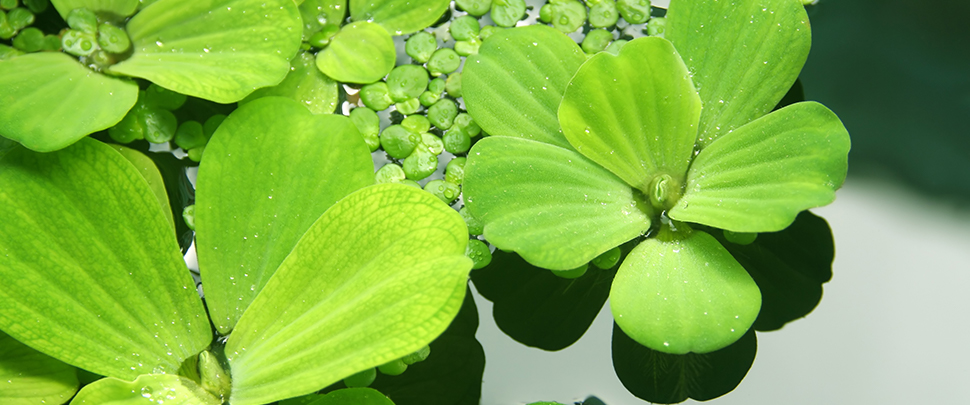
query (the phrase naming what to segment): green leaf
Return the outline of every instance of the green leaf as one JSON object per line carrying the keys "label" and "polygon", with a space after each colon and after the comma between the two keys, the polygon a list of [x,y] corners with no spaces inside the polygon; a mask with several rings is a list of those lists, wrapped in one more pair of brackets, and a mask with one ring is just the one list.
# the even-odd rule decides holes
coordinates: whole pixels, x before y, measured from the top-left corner
{"label": "green leaf", "polygon": [[657,237],[644,240],[625,259],[615,276],[610,294],[610,302],[614,319],[627,335],[648,348],[670,354],[705,353],[726,347],[741,337],[755,320],[761,305],[761,296],[758,287],[745,270],[713,237],[703,231],[687,229],[673,232],[665,225]]}
{"label": "green leaf", "polygon": [[758,234],[753,244],[739,245],[726,241],[720,232],[712,233],[749,273],[762,291],[762,307],[753,328],[759,331],[778,330],[787,323],[806,316],[817,306],[822,297],[822,285],[831,279],[834,254],[834,243],[831,231],[826,221],[808,211],[802,211],[791,226],[780,232]]}
{"label": "green leaf", "polygon": [[338,102],[338,83],[325,75],[315,66],[315,58],[311,53],[301,52],[291,61],[291,71],[281,83],[275,86],[257,90],[240,102],[241,105],[256,99],[269,96],[280,96],[289,98],[302,103],[306,107],[314,114],[330,114],[334,112]]}
{"label": "green leaf", "polygon": [[425,0],[421,1],[405,0],[350,0],[350,13],[353,21],[367,21],[379,24],[389,32],[396,36],[404,35],[421,30],[430,26],[438,20],[448,9],[450,0]]}
{"label": "green leaf", "polygon": [[0,308],[0,328],[20,341],[66,363],[100,374],[129,380],[146,373],[175,373],[186,358],[197,355],[212,339],[209,323],[169,224],[159,208],[159,202],[135,168],[117,152],[95,140],[85,139],[60,152],[41,154],[19,149],[9,152],[0,163],[0,252]]}
{"label": "green leaf", "polygon": [[106,129],[118,123],[135,104],[138,94],[138,86],[129,81],[98,74],[83,66],[67,54],[42,51],[0,61],[0,122],[0,135],[16,141],[33,150],[47,152],[64,148],[91,133]]}
{"label": "green leaf", "polygon": [[757,339],[754,330],[750,330],[736,342],[725,348],[709,353],[670,354],[652,350],[639,344],[624,333],[618,325],[614,324],[612,342],[612,357],[615,373],[625,388],[632,394],[651,403],[669,404],[682,402],[689,398],[701,401],[706,401],[728,393],[738,386],[752,365],[757,351]]}
{"label": "green leaf", "polygon": [[140,375],[131,382],[113,378],[107,378],[96,381],[80,390],[70,405],[96,404],[101,405],[148,405],[153,404],[180,405],[219,405],[221,402],[190,379],[174,374]]}
{"label": "green leaf", "polygon": [[0,402],[6,405],[31,405],[40,403],[61,404],[67,402],[77,390],[79,385],[75,368],[28,347],[0,331],[0,381],[3,385],[0,391]]}
{"label": "green leaf", "polygon": [[299,4],[299,8],[303,25],[303,39],[308,40],[315,33],[320,31],[326,26],[334,26],[339,27],[344,21],[347,11],[347,0],[307,0]]}
{"label": "green leaf", "polygon": [[356,388],[346,388],[334,391],[320,396],[315,400],[308,402],[306,405],[394,405],[393,401],[379,391],[368,387],[358,387]]}
{"label": "green leaf", "polygon": [[462,71],[462,93],[469,113],[485,132],[495,135],[514,136],[543,142],[569,149],[573,148],[561,133],[557,113],[564,92],[569,81],[586,59],[585,54],[573,40],[551,27],[538,25],[498,31],[484,42],[477,55],[468,58]]}
{"label": "green leaf", "polygon": [[134,14],[139,4],[139,0],[50,0],[51,4],[55,7],[62,18],[66,19],[69,13],[76,8],[85,8],[91,11],[113,14],[119,17],[126,17]]}
{"label": "green leaf", "polygon": [[316,64],[320,71],[339,82],[359,83],[364,84],[376,82],[381,79],[393,69],[396,59],[396,53],[393,40],[386,30],[377,24],[366,22],[356,22],[343,26],[339,32],[331,38],[329,45],[317,54]]}
{"label": "green leaf", "polygon": [[187,2],[180,0],[158,0],[140,11],[127,23],[127,30],[132,41],[134,51],[130,58],[109,68],[114,73],[144,78],[173,91],[221,103],[231,103],[241,100],[256,89],[280,83],[289,71],[289,61],[297,52],[302,35],[301,20],[296,4],[291,0],[202,0]]}
{"label": "green leaf", "polygon": [[498,327],[515,340],[525,345],[551,351],[564,349],[581,338],[602,308],[609,294],[614,271],[591,268],[581,277],[574,279],[565,279],[548,270],[534,267],[515,254],[497,250],[493,255],[492,262],[488,267],[470,273],[477,291],[493,302],[493,316]]}
{"label": "green leaf", "polygon": [[835,199],[835,190],[841,187],[847,173],[847,157],[850,147],[849,135],[837,116],[825,107],[815,102],[802,102],[783,108],[733,131],[711,144],[697,156],[690,169],[684,195],[668,214],[678,221],[693,222],[737,232],[770,232],[782,230],[793,222],[798,213],[809,208],[827,205]]}
{"label": "green leaf", "polygon": [[667,16],[667,24],[664,36],[672,42],[690,70],[704,107],[698,130],[698,144],[704,148],[717,138],[769,112],[783,97],[796,79],[807,58],[811,44],[810,24],[802,2],[787,0],[739,0],[730,2],[714,0],[672,0]]}
{"label": "green leaf", "polygon": [[613,174],[574,151],[532,140],[508,137],[492,137],[480,140],[471,151],[466,164],[463,190],[466,204],[471,213],[485,224],[484,234],[488,241],[501,249],[515,251],[535,266],[555,270],[569,270],[585,264],[602,253],[646,232],[650,226],[650,208],[635,191]]}
{"label": "green leaf", "polygon": [[617,56],[607,52],[598,53],[580,68],[567,87],[558,116],[565,136],[578,151],[608,169],[632,186],[648,193],[652,180],[662,173],[671,176],[675,183],[683,184],[683,177],[692,156],[698,118],[701,112],[701,105],[686,68],[670,42],[662,38],[645,37],[628,42]]}
{"label": "green leaf", "polygon": [[152,160],[144,154],[136,150],[126,147],[118,145],[111,145],[113,149],[119,152],[123,156],[137,169],[149,186],[159,203],[162,210],[172,227],[173,231],[175,230],[174,218],[171,210],[168,196],[163,178],[158,168]]}
{"label": "green leaf", "polygon": [[418,189],[398,184],[380,184],[357,191],[337,203],[310,228],[240,320],[225,348],[234,380],[230,402],[236,405],[261,404],[316,391],[356,372],[383,364],[418,350],[443,332],[458,312],[465,294],[468,273],[472,263],[464,254],[468,231],[458,213],[430,194]]}
{"label": "green leaf", "polygon": [[285,98],[267,97],[245,104],[228,116],[207,144],[197,183],[196,222],[199,263],[209,311],[214,325],[220,333],[227,334],[306,231],[331,205],[353,191],[373,183],[373,164],[368,149],[353,123],[347,117],[334,115],[313,115],[299,103]]}

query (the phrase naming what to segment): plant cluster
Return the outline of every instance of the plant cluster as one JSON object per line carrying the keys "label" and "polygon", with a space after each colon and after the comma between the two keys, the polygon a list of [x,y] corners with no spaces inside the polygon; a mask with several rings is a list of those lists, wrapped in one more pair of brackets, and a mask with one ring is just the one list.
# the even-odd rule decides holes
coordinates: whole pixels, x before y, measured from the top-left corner
{"label": "plant cluster", "polygon": [[[0,156],[0,332],[0,378],[10,376],[0,398],[11,403],[182,404],[478,403],[484,360],[467,279],[495,305],[494,316],[502,330],[522,343],[548,350],[562,349],[580,338],[608,297],[614,317],[613,363],[621,381],[634,394],[653,403],[715,398],[736,387],[756,353],[755,331],[774,330],[812,311],[831,272],[831,237],[826,222],[805,210],[830,203],[845,177],[850,138],[838,118],[818,102],[799,102],[797,77],[811,46],[808,19],[801,0],[674,0],[666,13],[644,0],[552,0],[531,5],[524,0],[108,0],[0,1],[0,135],[7,139]],[[189,272],[182,256],[191,245],[199,261]]]}

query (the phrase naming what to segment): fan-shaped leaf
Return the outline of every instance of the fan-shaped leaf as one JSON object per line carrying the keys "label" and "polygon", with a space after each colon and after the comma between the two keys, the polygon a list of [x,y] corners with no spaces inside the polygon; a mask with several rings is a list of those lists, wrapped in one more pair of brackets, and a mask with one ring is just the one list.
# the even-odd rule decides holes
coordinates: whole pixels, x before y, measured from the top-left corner
{"label": "fan-shaped leaf", "polygon": [[484,223],[484,236],[493,244],[502,249],[515,251],[533,265],[554,270],[569,270],[585,264],[602,253],[646,232],[650,226],[649,207],[636,192],[612,173],[574,151],[527,139],[497,136],[484,139],[474,146],[466,164],[463,190],[468,210]]}
{"label": "fan-shaped leaf", "polygon": [[696,157],[689,171],[684,195],[669,213],[670,217],[682,221],[698,223],[737,232],[777,232],[789,226],[801,210],[830,204],[845,179],[850,142],[848,133],[836,115],[820,104],[813,102],[802,102],[783,108],[724,135],[706,148]]}
{"label": "fan-shaped leaf", "polygon": [[289,71],[289,61],[297,52],[302,36],[301,19],[296,4],[291,0],[199,0],[188,2],[181,0],[158,0],[137,13],[128,23],[127,28],[134,51],[130,58],[109,68],[110,72],[147,79],[165,88],[181,93],[221,103],[238,102],[257,88],[279,84]]}
{"label": "fan-shaped leaf", "polygon": [[331,205],[353,191],[373,183],[373,165],[368,149],[353,123],[347,117],[332,115],[313,115],[299,103],[286,98],[266,97],[246,104],[235,111],[223,122],[206,147],[204,160],[199,170],[196,209],[196,223],[199,264],[206,291],[207,304],[214,324],[221,333],[227,334],[306,231]]}
{"label": "fan-shaped leaf", "polygon": [[178,405],[219,405],[221,402],[190,379],[175,374],[142,375],[130,382],[110,377],[96,381],[84,387],[76,396],[70,405],[148,405],[155,404]]}
{"label": "fan-shaped leaf", "polygon": [[32,405],[40,403],[61,404],[67,402],[77,390],[79,384],[75,368],[60,361],[43,354],[17,341],[0,331],[0,383],[4,383],[0,392],[0,403],[7,405]]}
{"label": "fan-shaped leaf", "polygon": [[55,52],[39,52],[0,61],[0,120],[0,135],[16,141],[33,150],[47,152],[63,148],[91,133],[106,129],[118,123],[134,105],[138,96],[138,86],[129,81],[96,73],[83,66],[67,54]]}
{"label": "fan-shaped leaf", "polygon": [[310,228],[240,320],[226,346],[233,382],[231,401],[234,405],[262,404],[319,390],[353,373],[397,359],[426,345],[446,329],[461,307],[472,262],[464,254],[468,232],[460,215],[434,196],[416,188],[398,184],[380,184],[355,192],[337,203]]}
{"label": "fan-shaped leaf", "polygon": [[175,373],[186,358],[197,354],[210,343],[212,338],[208,321],[169,224],[159,206],[159,202],[137,170],[126,159],[106,145],[87,138],[60,152],[42,154],[16,148],[0,161],[0,283],[4,288],[0,290],[0,329],[28,345],[62,361],[96,373],[130,380],[147,373]]}
{"label": "fan-shaped leaf", "polygon": [[560,130],[557,112],[567,84],[586,59],[585,54],[573,40],[551,27],[539,25],[499,31],[488,38],[481,47],[478,54],[468,58],[462,72],[462,93],[469,112],[484,131],[490,134],[512,136],[539,141],[566,148],[572,149]]}

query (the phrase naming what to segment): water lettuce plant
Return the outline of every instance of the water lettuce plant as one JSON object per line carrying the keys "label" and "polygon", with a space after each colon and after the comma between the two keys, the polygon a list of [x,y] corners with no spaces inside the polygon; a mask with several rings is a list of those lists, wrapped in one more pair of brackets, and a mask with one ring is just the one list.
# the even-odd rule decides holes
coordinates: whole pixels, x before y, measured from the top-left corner
{"label": "water lettuce plant", "polygon": [[730,6],[713,1],[671,1],[665,38],[639,38],[623,45],[618,54],[603,51],[587,60],[575,42],[543,26],[519,28],[486,43],[464,72],[464,98],[473,117],[493,136],[474,145],[466,165],[464,196],[470,212],[484,223],[484,237],[499,248],[516,252],[536,266],[562,272],[575,270],[629,240],[641,240],[620,266],[609,294],[616,325],[637,342],[656,351],[676,354],[713,352],[737,341],[752,326],[761,308],[761,291],[748,273],[712,235],[695,227],[699,224],[734,233],[778,232],[788,227],[802,210],[831,203],[846,174],[849,136],[836,115],[816,102],[798,103],[767,114],[794,82],[811,44],[805,9],[796,1],[743,1]]}
{"label": "water lettuce plant", "polygon": [[[263,404],[316,391],[353,373],[386,363],[419,350],[446,329],[463,302],[471,261],[464,255],[467,231],[461,217],[427,192],[397,184],[373,185],[373,171],[367,147],[348,117],[314,115],[293,100],[270,97],[248,103],[231,114],[217,131],[200,171],[197,209],[201,273],[206,294],[207,315],[175,241],[171,220],[162,213],[169,207],[123,153],[90,138],[57,152],[44,154],[17,147],[2,157],[2,241],[0,329],[20,342],[64,362],[108,377],[86,386],[74,397],[73,404],[123,404],[136,399],[179,404]],[[272,138],[265,135],[270,127],[278,130]]]}

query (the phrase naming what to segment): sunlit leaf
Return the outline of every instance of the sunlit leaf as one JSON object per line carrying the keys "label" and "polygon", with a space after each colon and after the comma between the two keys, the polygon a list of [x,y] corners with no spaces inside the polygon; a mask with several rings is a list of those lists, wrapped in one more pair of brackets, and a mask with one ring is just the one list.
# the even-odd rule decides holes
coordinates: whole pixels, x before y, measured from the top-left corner
{"label": "sunlit leaf", "polygon": [[494,303],[492,312],[497,326],[516,341],[526,345],[552,351],[564,349],[578,340],[586,332],[608,298],[614,271],[589,268],[583,276],[575,279],[565,279],[548,270],[534,267],[515,254],[496,250],[488,267],[470,273],[477,291]]}
{"label": "sunlit leaf", "polygon": [[698,131],[698,142],[703,148],[715,139],[769,112],[786,93],[796,79],[807,58],[811,43],[810,27],[805,9],[801,2],[788,0],[739,0],[733,1],[703,0],[672,0],[667,15],[665,37],[673,43],[691,72],[704,107]]}
{"label": "sunlit leaf", "polygon": [[697,230],[670,231],[665,225],[658,236],[644,240],[627,256],[615,276],[610,294],[611,309],[616,323],[634,340],[651,349],[671,354],[706,353],[726,347],[741,337],[755,320],[761,305],[761,296],[758,287],[741,265],[710,234]]}
{"label": "sunlit leaf", "polygon": [[759,234],[753,243],[746,245],[734,244],[724,239],[720,231],[713,234],[749,273],[758,285],[762,293],[762,307],[752,328],[761,331],[778,330],[787,323],[806,316],[817,306],[822,297],[822,285],[831,279],[834,254],[834,244],[831,231],[826,221],[805,210],[798,216],[793,224],[780,232]]}
{"label": "sunlit leaf", "polygon": [[624,387],[634,395],[652,403],[670,404],[682,402],[689,398],[701,401],[706,401],[728,393],[738,386],[752,365],[757,351],[757,340],[754,330],[750,330],[736,342],[722,349],[708,353],[670,354],[652,350],[639,344],[624,333],[620,327],[614,324],[612,343],[612,358],[615,372]]}
{"label": "sunlit leaf", "polygon": [[845,179],[850,142],[848,133],[836,115],[820,104],[813,102],[802,102],[783,108],[735,130],[713,142],[696,157],[689,172],[684,195],[669,213],[670,217],[680,221],[693,222],[737,232],[771,232],[781,230],[790,225],[801,210],[830,204]]}
{"label": "sunlit leaf", "polygon": [[87,138],[64,150],[40,155],[21,148],[10,152],[0,162],[0,283],[0,294],[0,328],[18,340],[64,362],[103,375],[130,380],[145,373],[175,373],[186,358],[198,354],[212,339],[209,323],[179,249],[157,199],[133,165],[108,146]]}
{"label": "sunlit leaf", "polygon": [[359,387],[355,388],[346,388],[334,391],[320,396],[315,400],[308,402],[307,405],[396,405],[389,398],[379,391],[372,388],[364,387]]}
{"label": "sunlit leaf", "polygon": [[686,68],[671,43],[664,39],[655,37],[644,37],[627,43],[617,56],[607,52],[598,53],[580,68],[567,87],[558,115],[563,132],[571,144],[581,153],[611,171],[630,185],[646,192],[650,189],[651,181],[662,173],[673,177],[673,187],[679,188],[693,153],[697,121],[701,111],[701,105]]}
{"label": "sunlit leaf", "polygon": [[299,8],[303,23],[303,36],[304,40],[308,39],[315,33],[320,31],[326,25],[338,26],[342,24],[347,12],[347,0],[306,0],[299,4]]}
{"label": "sunlit leaf", "polygon": [[175,228],[174,218],[170,206],[168,195],[162,176],[158,168],[150,158],[142,153],[130,148],[118,145],[112,145],[112,147],[128,160],[138,171],[142,176],[156,197],[163,212],[171,225],[174,232]]}
{"label": "sunlit leaf", "polygon": [[557,112],[568,82],[586,59],[585,54],[573,40],[551,27],[535,25],[496,32],[484,42],[477,55],[468,58],[462,72],[462,93],[469,112],[484,131],[490,134],[512,136],[530,139],[572,149],[560,130]]}
{"label": "sunlit leaf", "polygon": [[256,89],[277,84],[289,73],[289,61],[297,52],[302,35],[301,20],[296,4],[291,0],[200,0],[188,2],[181,0],[158,0],[140,11],[128,22],[127,28],[134,50],[130,58],[109,68],[110,72],[147,79],[165,88],[181,93],[221,103],[229,103],[239,101]]}
{"label": "sunlit leaf", "polygon": [[212,321],[221,334],[228,333],[305,232],[331,205],[351,192],[373,183],[373,165],[368,148],[348,117],[333,115],[313,115],[299,103],[286,98],[266,97],[246,104],[235,111],[224,121],[207,145],[197,181],[196,224],[199,263]]}
{"label": "sunlit leaf", "polygon": [[649,209],[633,189],[612,173],[574,151],[527,139],[494,136],[478,142],[470,153],[465,168],[463,191],[468,209],[485,224],[484,234],[488,241],[502,249],[516,252],[533,265],[554,270],[569,270],[585,264],[602,253],[646,232],[650,227]]}
{"label": "sunlit leaf", "polygon": [[138,94],[138,86],[132,82],[96,73],[83,66],[67,54],[55,52],[39,52],[0,61],[0,135],[19,142],[30,149],[45,152],[61,149],[94,132],[106,129],[118,123],[135,104]]}
{"label": "sunlit leaf", "polygon": [[157,404],[176,405],[219,405],[221,402],[190,379],[174,374],[155,374],[151,375],[142,375],[130,382],[110,377],[96,381],[80,390],[70,405],[153,405]]}
{"label": "sunlit leaf", "polygon": [[7,405],[61,404],[67,402],[77,390],[79,385],[75,368],[60,361],[43,354],[21,343],[0,331],[0,403]]}
{"label": "sunlit leaf", "polygon": [[403,35],[424,29],[437,21],[448,9],[451,0],[424,0],[420,1],[406,0],[349,0],[351,18],[355,21],[369,21],[379,24],[393,35]]}
{"label": "sunlit leaf", "polygon": [[375,82],[383,78],[393,69],[396,59],[396,53],[393,40],[388,32],[377,24],[366,22],[355,22],[342,27],[340,31],[331,38],[329,45],[317,54],[316,64],[320,71],[337,81],[344,82],[365,84]]}
{"label": "sunlit leaf", "polygon": [[139,4],[139,0],[50,0],[51,4],[55,7],[62,18],[66,19],[69,13],[76,8],[85,8],[91,11],[114,14],[118,17],[127,17],[134,13]]}
{"label": "sunlit leaf", "polygon": [[466,226],[458,213],[430,194],[416,188],[398,184],[379,184],[355,192],[334,205],[306,233],[240,320],[225,346],[234,382],[230,402],[235,405],[262,404],[319,390],[353,373],[388,362],[420,349],[444,331],[461,306],[472,261],[463,255],[468,238]]}
{"label": "sunlit leaf", "polygon": [[291,71],[281,83],[275,86],[257,90],[239,103],[242,104],[260,98],[268,96],[280,96],[290,98],[300,102],[314,114],[329,114],[334,112],[338,102],[338,83],[325,75],[316,67],[314,55],[306,52],[300,52],[291,62]]}

